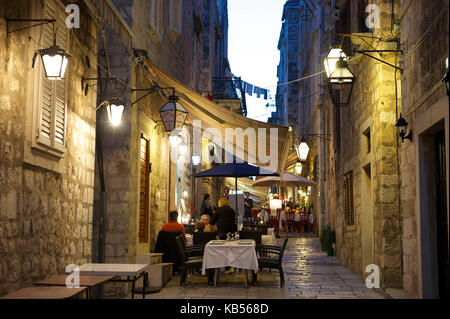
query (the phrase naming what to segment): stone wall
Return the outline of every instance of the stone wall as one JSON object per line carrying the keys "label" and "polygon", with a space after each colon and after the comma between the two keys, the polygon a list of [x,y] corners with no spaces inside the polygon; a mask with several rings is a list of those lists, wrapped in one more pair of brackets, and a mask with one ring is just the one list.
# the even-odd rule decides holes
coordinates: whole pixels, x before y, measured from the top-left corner
{"label": "stone wall", "polygon": [[[440,0],[431,3],[423,0],[413,1],[404,1],[400,9],[401,27],[401,41],[404,45],[404,71],[401,78],[402,84],[403,115],[409,123],[414,134],[418,134],[418,118],[424,116],[433,119],[431,108],[434,104],[442,99],[447,99],[442,79],[446,72],[445,60],[448,56],[449,38],[448,1]],[[423,297],[422,262],[420,255],[421,240],[419,231],[421,227],[426,226],[420,224],[420,216],[429,215],[430,211],[421,213],[417,205],[420,194],[417,193],[417,177],[416,172],[418,168],[416,157],[418,138],[414,138],[412,142],[406,141],[402,146],[402,186],[401,190],[403,213],[403,265],[404,271],[403,278],[405,295],[410,298],[418,298]],[[447,130],[447,140],[449,135]]]}
{"label": "stone wall", "polygon": [[[337,254],[342,262],[364,277],[366,266],[373,263],[380,267],[382,287],[402,287],[401,248],[401,213],[399,209],[399,173],[400,157],[399,141],[395,125],[399,115],[398,108],[401,102],[395,99],[395,69],[367,57],[359,56],[349,64],[356,78],[350,105],[340,109],[340,148],[336,150],[335,159],[336,167],[335,194],[336,207]],[[350,226],[346,225],[344,213],[344,175],[351,171],[353,172],[354,225]],[[375,30],[374,35],[384,39],[395,39],[396,35],[391,33],[391,7],[384,1],[376,1],[381,10],[381,28]],[[399,58],[395,53],[383,54],[382,59],[392,64],[399,64]],[[392,44],[382,41],[375,43],[371,43],[374,48],[380,50],[391,48]],[[352,11],[356,9],[357,1],[351,1]],[[352,15],[352,26],[356,24],[357,15]],[[370,129],[370,151],[368,147],[369,143],[366,134]],[[398,84],[399,97],[401,91]]]}
{"label": "stone wall", "polygon": [[[39,153],[32,151],[30,145],[32,135],[29,125],[33,104],[30,100],[33,88],[29,79],[36,70],[30,67],[36,44],[30,37],[36,40],[36,28],[7,35],[4,17],[20,18],[40,16],[39,12],[30,10],[33,5],[39,6],[40,1],[1,1],[0,6],[0,113],[0,236],[0,295],[28,286],[33,282],[55,274],[63,274],[68,264],[81,264],[91,261],[92,221],[92,211],[94,178],[96,93],[91,91],[88,96],[84,96],[80,86],[81,77],[88,71],[84,61],[87,55],[94,66],[97,60],[96,25],[84,5],[80,4],[83,28],[71,32],[71,58],[67,73],[67,133],[66,152],[60,160],[48,159]],[[52,171],[51,167],[59,167]]]}

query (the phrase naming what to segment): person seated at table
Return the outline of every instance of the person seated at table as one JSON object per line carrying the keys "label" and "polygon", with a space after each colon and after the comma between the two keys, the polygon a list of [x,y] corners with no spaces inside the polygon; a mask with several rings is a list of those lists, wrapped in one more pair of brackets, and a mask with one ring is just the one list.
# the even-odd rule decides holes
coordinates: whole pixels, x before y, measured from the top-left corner
{"label": "person seated at table", "polygon": [[287,204],[287,208],[288,207],[291,209],[295,208],[294,207],[294,205],[293,198],[291,197],[288,202]]}
{"label": "person seated at table", "polygon": [[217,227],[210,224],[210,219],[211,219],[209,215],[206,214],[201,217],[201,221],[204,225],[204,232],[217,232]]}
{"label": "person seated at table", "polygon": [[169,222],[162,226],[161,230],[163,231],[170,232],[179,232],[183,233],[184,239],[186,243],[186,238],[185,229],[183,225],[177,222],[178,216],[178,212],[176,211],[171,211],[169,214]]}
{"label": "person seated at table", "polygon": [[218,233],[220,239],[225,240],[227,237],[227,233],[235,233],[237,230],[236,217],[236,213],[231,207],[229,201],[225,198],[221,198],[218,204],[219,208],[216,210],[214,215],[210,221],[211,226],[217,225]]}
{"label": "person seated at table", "polygon": [[[201,221],[198,221],[195,226],[195,232],[205,232],[205,223]],[[207,216],[209,216],[208,214]]]}

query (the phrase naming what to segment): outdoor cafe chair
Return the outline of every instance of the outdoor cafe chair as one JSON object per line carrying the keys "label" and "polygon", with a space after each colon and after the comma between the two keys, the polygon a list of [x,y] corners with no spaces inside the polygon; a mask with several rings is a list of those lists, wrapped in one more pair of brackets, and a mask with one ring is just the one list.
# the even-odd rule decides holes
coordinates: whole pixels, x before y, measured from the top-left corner
{"label": "outdoor cafe chair", "polygon": [[[261,270],[265,268],[272,269],[278,269],[280,276],[280,287],[282,288],[285,282],[284,278],[284,274],[282,264],[283,255],[289,238],[285,238],[281,247],[268,245],[257,245],[256,249],[258,256],[258,261],[259,269]],[[257,282],[257,274],[253,274],[253,281]]]}
{"label": "outdoor cafe chair", "polygon": [[180,281],[180,286],[183,286],[185,284],[188,272],[201,269],[203,262],[203,258],[189,258],[189,255],[196,252],[203,254],[204,248],[199,247],[195,248],[185,248],[183,236],[178,236],[176,239],[177,248],[180,259],[180,272],[181,276]]}
{"label": "outdoor cafe chair", "polygon": [[309,232],[310,225],[309,220],[309,214],[305,212],[301,212],[303,213],[300,213],[300,219],[297,223],[297,231],[300,232],[301,230],[301,226],[304,225],[304,229],[305,233],[307,231]]}
{"label": "outdoor cafe chair", "polygon": [[286,227],[288,231],[289,230],[294,231],[296,227],[295,218],[295,212],[291,212],[286,212],[285,214],[286,218],[284,226],[285,233],[286,231]]}

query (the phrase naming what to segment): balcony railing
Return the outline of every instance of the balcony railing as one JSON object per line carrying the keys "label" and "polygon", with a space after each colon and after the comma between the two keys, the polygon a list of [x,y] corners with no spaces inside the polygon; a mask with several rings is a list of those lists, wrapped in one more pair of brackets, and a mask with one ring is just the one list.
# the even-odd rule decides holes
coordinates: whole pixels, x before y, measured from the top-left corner
{"label": "balcony railing", "polygon": [[245,92],[243,91],[242,82],[240,78],[213,78],[212,81],[213,86],[213,90],[212,95],[214,100],[240,100],[241,104],[241,112],[243,116],[247,116],[247,108],[246,103]]}

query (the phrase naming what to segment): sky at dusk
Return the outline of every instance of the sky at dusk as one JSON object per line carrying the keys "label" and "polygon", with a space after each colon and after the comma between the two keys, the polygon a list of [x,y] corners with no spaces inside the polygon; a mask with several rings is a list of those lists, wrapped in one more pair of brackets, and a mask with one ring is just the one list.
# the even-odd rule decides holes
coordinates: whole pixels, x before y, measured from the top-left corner
{"label": "sky at dusk", "polygon": [[[229,60],[233,74],[239,77],[250,84],[269,89],[271,95],[275,96],[276,92],[277,76],[277,68],[280,56],[277,47],[282,23],[281,19],[285,0],[228,0],[229,18]],[[247,94],[248,117],[266,122],[268,117],[270,117],[270,112],[276,110],[266,108],[268,101],[254,97],[251,97]]]}

